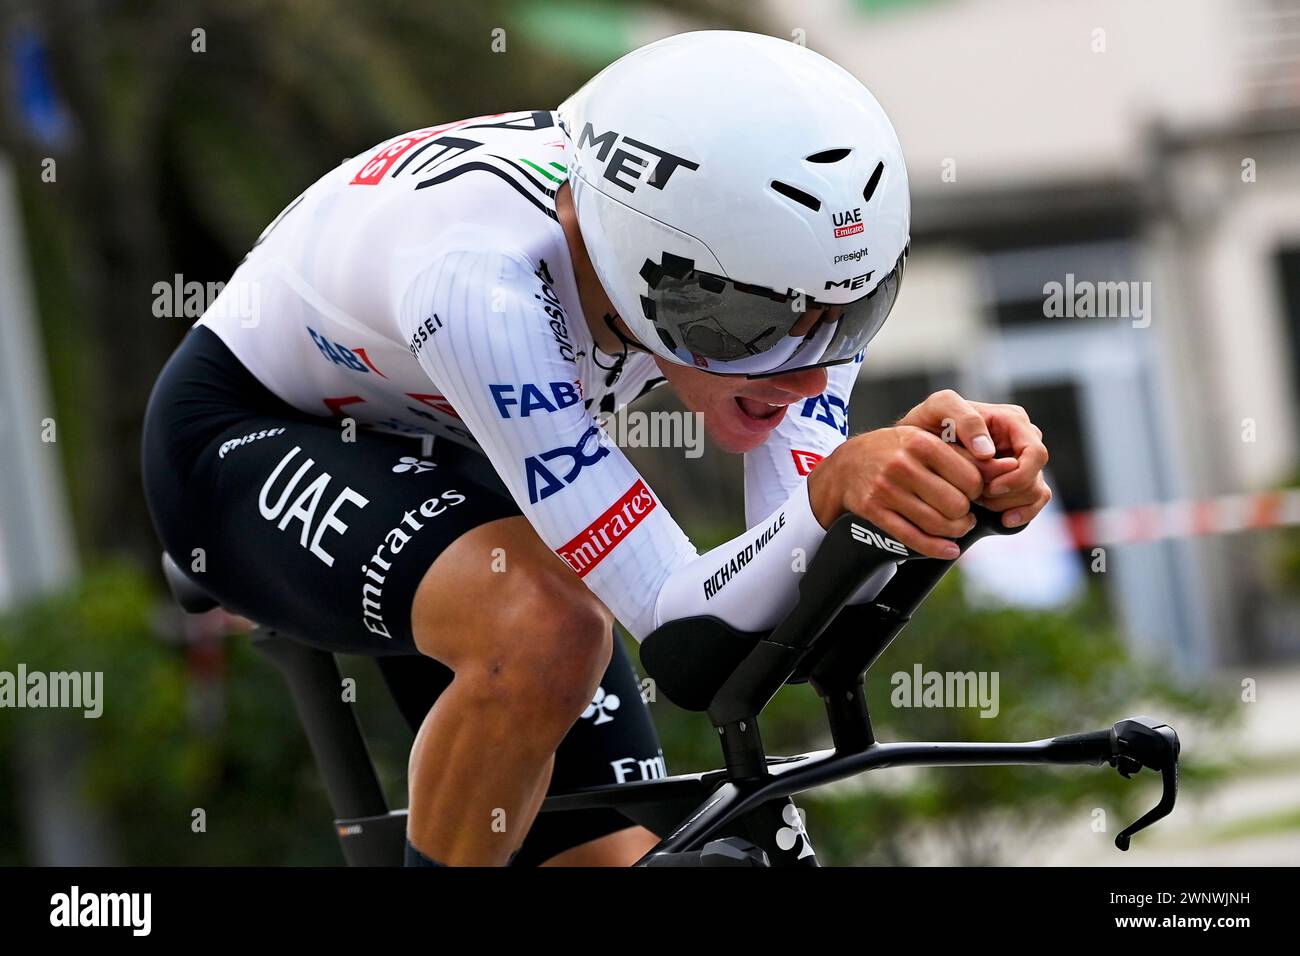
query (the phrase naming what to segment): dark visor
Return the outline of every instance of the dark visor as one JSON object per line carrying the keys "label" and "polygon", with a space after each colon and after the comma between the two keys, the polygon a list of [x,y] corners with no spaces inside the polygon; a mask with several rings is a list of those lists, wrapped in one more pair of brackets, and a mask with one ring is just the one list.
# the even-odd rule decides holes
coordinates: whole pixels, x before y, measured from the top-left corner
{"label": "dark visor", "polygon": [[[851,361],[879,331],[896,301],[907,254],[906,247],[892,270],[861,298],[847,303],[825,303],[791,289],[783,293],[764,287],[735,282],[725,277],[694,269],[693,261],[664,252],[661,265],[646,259],[640,274],[649,287],[642,299],[643,312],[654,324],[662,342],[682,360],[718,374],[770,375]],[[802,336],[790,336],[802,320],[808,327]]]}

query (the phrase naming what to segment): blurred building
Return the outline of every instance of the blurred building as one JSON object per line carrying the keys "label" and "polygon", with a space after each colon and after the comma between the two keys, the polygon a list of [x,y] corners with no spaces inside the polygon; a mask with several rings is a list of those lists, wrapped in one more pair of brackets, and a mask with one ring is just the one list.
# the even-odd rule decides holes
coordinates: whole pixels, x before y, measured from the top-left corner
{"label": "blurred building", "polygon": [[[870,351],[855,400],[856,424],[897,416],[933,387],[955,384],[970,396],[1025,404],[1048,435],[1057,495],[1070,512],[1276,487],[1295,475],[1300,449],[1300,3],[1293,0],[1097,0],[1087,3],[1043,3],[1038,0],[912,0],[817,3],[773,0],[771,27],[833,57],[865,81],[889,111],[905,147],[914,197],[913,255],[898,309]],[[1261,533],[1118,546],[1107,550],[1106,582],[1115,607],[1136,644],[1193,670],[1224,662],[1300,653],[1300,622],[1263,601]],[[1117,293],[1090,314],[1078,289]]]}
{"label": "blurred building", "polygon": [[[864,81],[888,110],[903,143],[913,195],[913,251],[899,304],[863,364],[850,415],[855,431],[890,424],[934,389],[955,386],[970,398],[1024,404],[1048,436],[1055,498],[1068,513],[1198,499],[1294,484],[1300,471],[1300,0],[1096,0],[1074,3],[1033,0],[767,0],[761,28],[829,55]],[[1106,546],[1103,582],[1119,621],[1135,647],[1194,673],[1226,663],[1300,657],[1300,608],[1269,586],[1272,531]],[[1007,541],[981,544],[1012,569],[979,568],[979,591],[1014,589],[1017,565],[1038,583],[1026,606],[1043,606],[1042,562],[1058,559]],[[671,33],[717,25],[656,15],[608,33],[627,49]],[[1090,547],[1074,554],[1080,568],[1100,574]],[[709,462],[721,485],[736,479],[725,462]],[[1072,594],[1071,575],[1060,574],[1051,587]],[[659,473],[651,458],[633,455],[653,478]],[[1067,548],[1067,535],[1038,536]]]}

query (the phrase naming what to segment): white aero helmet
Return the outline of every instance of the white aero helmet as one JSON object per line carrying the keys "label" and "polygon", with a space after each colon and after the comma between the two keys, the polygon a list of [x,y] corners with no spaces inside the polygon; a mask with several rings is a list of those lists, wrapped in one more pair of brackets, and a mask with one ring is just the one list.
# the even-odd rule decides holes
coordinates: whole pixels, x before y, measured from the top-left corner
{"label": "white aero helmet", "polygon": [[909,242],[910,202],[905,166],[896,133],[879,103],[857,79],[832,61],[793,42],[745,32],[705,31],[674,36],[635,50],[607,67],[559,106],[578,224],[594,267],[617,312],[638,340],[663,359],[723,374],[767,375],[851,361],[877,333],[896,300]]}

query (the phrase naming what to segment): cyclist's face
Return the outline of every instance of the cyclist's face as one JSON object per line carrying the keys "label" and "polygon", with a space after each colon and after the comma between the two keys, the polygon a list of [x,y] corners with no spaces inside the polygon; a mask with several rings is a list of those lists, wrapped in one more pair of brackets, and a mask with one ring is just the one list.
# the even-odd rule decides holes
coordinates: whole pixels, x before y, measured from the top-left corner
{"label": "cyclist's face", "polygon": [[810,369],[754,380],[738,376],[722,376],[656,359],[658,366],[687,409],[703,415],[706,430],[719,447],[730,453],[741,453],[759,446],[785,417],[789,405],[824,392],[827,381],[826,368]]}

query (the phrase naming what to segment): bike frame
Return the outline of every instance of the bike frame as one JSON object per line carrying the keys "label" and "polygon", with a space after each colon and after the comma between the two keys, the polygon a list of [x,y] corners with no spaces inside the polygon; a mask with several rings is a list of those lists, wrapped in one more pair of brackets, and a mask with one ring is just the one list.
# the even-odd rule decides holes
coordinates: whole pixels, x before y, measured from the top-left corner
{"label": "bike frame", "polygon": [[[866,705],[864,676],[954,562],[920,558],[857,516],[845,515],[833,525],[800,582],[798,603],[772,633],[743,634],[714,618],[693,618],[664,625],[642,643],[642,665],[670,699],[690,709],[705,710],[721,737],[725,769],[549,794],[540,812],[602,808],[615,810],[664,837],[637,865],[819,865],[791,796],[871,770],[900,766],[920,767],[1112,764],[1126,777],[1146,766],[1162,771],[1165,791],[1159,805],[1116,837],[1117,847],[1127,849],[1129,836],[1170,812],[1176,795],[1178,742],[1173,729],[1149,718],[1131,718],[1109,729],[1016,743],[926,742],[877,743]],[[328,793],[345,859],[351,865],[399,865],[405,843],[406,810],[389,811],[352,706],[341,700],[339,670],[334,655],[259,626],[252,643],[274,662],[288,683]],[[758,715],[783,684],[808,682],[824,703],[834,748],[787,757],[767,756],[759,732]],[[164,556],[164,572],[183,607],[196,612],[214,604]],[[863,582],[890,563],[899,565],[892,578],[868,604],[845,606]],[[995,514],[976,507],[977,525],[959,544],[963,552],[985,535],[1011,533]]]}

